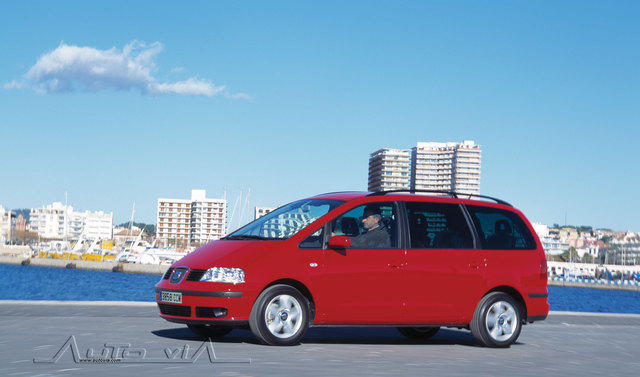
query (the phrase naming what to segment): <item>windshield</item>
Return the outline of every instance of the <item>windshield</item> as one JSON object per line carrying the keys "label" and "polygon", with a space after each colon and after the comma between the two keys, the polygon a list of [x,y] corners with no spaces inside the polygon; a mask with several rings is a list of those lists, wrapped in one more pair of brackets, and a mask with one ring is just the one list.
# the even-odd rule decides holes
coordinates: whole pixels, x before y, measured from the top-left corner
{"label": "windshield", "polygon": [[321,199],[308,199],[290,203],[253,221],[223,239],[265,239],[269,240],[282,239],[286,239],[292,236],[322,216],[345,202],[345,201]]}

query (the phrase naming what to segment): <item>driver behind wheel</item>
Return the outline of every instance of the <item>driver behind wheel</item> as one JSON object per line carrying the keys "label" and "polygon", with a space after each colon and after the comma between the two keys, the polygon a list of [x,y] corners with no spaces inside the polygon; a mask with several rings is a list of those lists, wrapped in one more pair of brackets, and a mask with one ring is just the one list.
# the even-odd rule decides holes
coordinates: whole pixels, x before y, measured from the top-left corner
{"label": "driver behind wheel", "polygon": [[366,249],[390,248],[391,244],[389,234],[383,227],[381,223],[382,218],[380,210],[378,206],[367,206],[364,210],[362,219],[363,227],[365,228],[365,232],[351,239],[351,247],[355,248]]}

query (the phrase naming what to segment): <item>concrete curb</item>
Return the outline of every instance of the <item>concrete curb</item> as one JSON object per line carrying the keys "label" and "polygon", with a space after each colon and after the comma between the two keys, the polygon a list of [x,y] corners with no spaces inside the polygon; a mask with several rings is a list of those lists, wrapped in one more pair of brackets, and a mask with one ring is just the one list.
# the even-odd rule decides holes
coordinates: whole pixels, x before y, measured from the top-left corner
{"label": "concrete curb", "polygon": [[51,300],[0,300],[0,305],[59,305],[82,306],[122,306],[147,307],[156,306],[156,302],[136,301],[73,301]]}
{"label": "concrete curb", "polygon": [[550,311],[548,316],[572,316],[595,317],[606,317],[627,318],[640,319],[640,314],[624,313],[613,313],[591,312],[582,312],[560,311]]}
{"label": "concrete curb", "polygon": [[577,281],[548,280],[547,285],[550,286],[558,286],[567,287],[586,288],[599,289],[612,290],[636,291],[640,291],[640,285],[607,284],[594,283]]}
{"label": "concrete curb", "polygon": [[114,271],[126,273],[133,273],[159,275],[163,275],[169,267],[168,265],[154,265],[144,264],[122,263],[98,261],[72,260],[32,258],[27,258],[11,256],[0,256],[0,264],[17,265],[23,265],[23,262],[30,266],[41,267],[68,268],[67,265],[72,264],[75,269],[87,270],[104,271],[110,272]]}

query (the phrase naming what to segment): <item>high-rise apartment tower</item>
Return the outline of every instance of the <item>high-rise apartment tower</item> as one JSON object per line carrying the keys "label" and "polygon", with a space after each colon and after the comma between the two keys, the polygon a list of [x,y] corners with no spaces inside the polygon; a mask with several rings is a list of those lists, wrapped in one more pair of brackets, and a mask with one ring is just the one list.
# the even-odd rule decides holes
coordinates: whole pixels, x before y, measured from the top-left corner
{"label": "high-rise apartment tower", "polygon": [[397,189],[410,189],[410,150],[382,148],[370,154],[369,163],[368,186],[368,191],[385,191]]}
{"label": "high-rise apartment tower", "polygon": [[160,198],[157,202],[157,224],[156,237],[162,244],[201,244],[223,237],[226,233],[226,218],[227,202],[223,199],[212,199],[206,198],[206,190],[191,190],[191,199],[172,199]]}
{"label": "high-rise apartment tower", "polygon": [[411,188],[417,190],[441,190],[454,191],[462,193],[479,194],[481,166],[481,147],[472,141],[466,140],[461,143],[451,142],[444,143],[430,142],[419,142],[411,151]]}
{"label": "high-rise apartment tower", "polygon": [[385,191],[397,189],[456,191],[462,193],[479,194],[479,189],[481,166],[481,149],[474,141],[463,141],[462,143],[454,142],[418,142],[416,146],[411,149],[398,149],[382,148],[370,154],[369,162],[368,191]]}

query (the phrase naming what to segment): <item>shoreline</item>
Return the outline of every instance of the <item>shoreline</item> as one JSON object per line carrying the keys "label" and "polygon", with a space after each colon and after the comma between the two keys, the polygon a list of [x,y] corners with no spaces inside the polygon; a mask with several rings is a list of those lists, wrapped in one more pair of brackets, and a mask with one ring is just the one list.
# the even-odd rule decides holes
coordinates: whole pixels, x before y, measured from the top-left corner
{"label": "shoreline", "polygon": [[627,285],[611,283],[600,283],[597,281],[592,282],[577,280],[571,280],[549,279],[547,283],[548,286],[574,287],[577,288],[587,288],[609,290],[638,291],[640,291],[640,286],[636,285]]}
{"label": "shoreline", "polygon": [[20,265],[40,267],[45,267],[64,268],[86,270],[113,272],[134,273],[140,274],[163,275],[169,267],[168,265],[155,265],[111,262],[97,261],[71,260],[33,258],[16,257],[15,256],[0,256],[0,264],[13,265]]}

